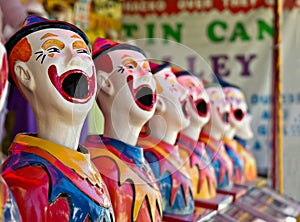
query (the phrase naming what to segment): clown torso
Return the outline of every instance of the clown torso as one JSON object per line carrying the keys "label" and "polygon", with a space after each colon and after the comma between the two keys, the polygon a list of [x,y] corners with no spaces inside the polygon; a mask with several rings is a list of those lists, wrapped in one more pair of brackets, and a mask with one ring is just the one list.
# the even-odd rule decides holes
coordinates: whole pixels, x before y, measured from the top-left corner
{"label": "clown torso", "polygon": [[99,221],[103,220],[110,221],[114,221],[114,217],[110,201],[106,187],[102,181],[100,175],[91,163],[89,155],[84,147],[79,147],[80,151],[75,151],[51,142],[31,136],[21,134],[16,136],[10,148],[10,154],[7,160],[4,162],[2,175],[10,188],[17,202],[23,221]]}
{"label": "clown torso", "polygon": [[14,198],[13,198],[12,194],[2,176],[0,176],[0,221],[17,221],[15,222],[21,221],[19,210]]}
{"label": "clown torso", "polygon": [[215,170],[217,179],[218,189],[229,189],[232,187],[233,183],[233,165],[231,160],[226,152],[224,145],[222,141],[217,141],[207,135],[201,132],[200,137],[200,141],[205,143],[205,147],[211,162]]}
{"label": "clown torso", "polygon": [[162,141],[156,141],[153,137],[147,136],[147,138],[140,137],[138,143],[144,150],[145,157],[149,163],[159,183],[160,190],[162,194],[163,202],[163,211],[164,215],[168,215],[183,216],[192,215],[194,210],[194,201],[192,193],[192,185],[191,180],[178,152],[178,148]]}
{"label": "clown torso", "polygon": [[89,136],[84,144],[89,150],[91,154],[91,158],[101,174],[103,179],[106,184],[111,197],[113,207],[115,213],[116,221],[161,221],[162,215],[162,198],[152,170],[144,159],[142,149],[139,147],[131,146],[118,140],[100,136]]}
{"label": "clown torso", "polygon": [[244,170],[245,178],[246,182],[252,182],[256,180],[257,178],[257,170],[256,161],[253,155],[246,147],[243,143],[236,138],[237,149],[238,153],[242,156],[242,158],[244,165]]}
{"label": "clown torso", "polygon": [[226,151],[228,155],[232,161],[233,165],[233,177],[234,183],[236,183],[241,184],[245,182],[244,163],[243,159],[237,148],[237,144],[235,140],[224,137],[223,138],[223,139]]}
{"label": "clown torso", "polygon": [[197,142],[186,136],[181,134],[178,141],[179,152],[185,164],[185,166],[189,173],[192,179],[193,187],[193,193],[195,199],[210,199],[216,197],[216,189],[217,185],[215,171],[214,173],[214,168],[210,164],[203,143]]}

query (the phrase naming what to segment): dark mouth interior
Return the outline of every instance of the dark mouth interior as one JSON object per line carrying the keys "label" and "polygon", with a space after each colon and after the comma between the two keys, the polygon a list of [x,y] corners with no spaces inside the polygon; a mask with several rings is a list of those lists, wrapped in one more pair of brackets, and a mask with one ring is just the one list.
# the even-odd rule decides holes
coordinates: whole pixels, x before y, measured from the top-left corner
{"label": "dark mouth interior", "polygon": [[243,118],[244,114],[242,110],[240,109],[238,109],[234,111],[234,115],[237,120],[241,120]]}
{"label": "dark mouth interior", "polygon": [[230,113],[226,112],[222,114],[222,120],[227,123],[229,122],[229,114]]}
{"label": "dark mouth interior", "polygon": [[148,107],[152,106],[153,102],[153,94],[152,90],[148,87],[143,87],[137,91],[136,96],[137,101],[144,106]]}
{"label": "dark mouth interior", "polygon": [[63,89],[65,93],[74,98],[83,98],[87,96],[88,94],[88,81],[86,76],[80,73],[73,73],[65,78],[63,81],[62,85],[62,89]]}
{"label": "dark mouth interior", "polygon": [[184,101],[183,105],[182,106],[182,110],[185,116],[189,115],[188,114],[186,109],[187,101]]}
{"label": "dark mouth interior", "polygon": [[199,101],[196,106],[199,114],[204,115],[208,114],[207,113],[207,103],[203,100],[201,101]]}

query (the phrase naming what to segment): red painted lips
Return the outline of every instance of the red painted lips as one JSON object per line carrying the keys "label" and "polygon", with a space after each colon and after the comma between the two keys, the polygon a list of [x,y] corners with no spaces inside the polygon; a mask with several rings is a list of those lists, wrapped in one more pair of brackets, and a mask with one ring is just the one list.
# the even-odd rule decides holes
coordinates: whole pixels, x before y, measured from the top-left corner
{"label": "red painted lips", "polygon": [[65,99],[73,103],[77,103],[81,104],[85,103],[90,99],[94,92],[95,88],[95,81],[94,74],[90,77],[86,75],[86,73],[81,70],[78,69],[70,70],[64,73],[60,76],[58,76],[57,70],[55,65],[51,65],[48,70],[48,74],[51,81],[54,86],[63,97]]}

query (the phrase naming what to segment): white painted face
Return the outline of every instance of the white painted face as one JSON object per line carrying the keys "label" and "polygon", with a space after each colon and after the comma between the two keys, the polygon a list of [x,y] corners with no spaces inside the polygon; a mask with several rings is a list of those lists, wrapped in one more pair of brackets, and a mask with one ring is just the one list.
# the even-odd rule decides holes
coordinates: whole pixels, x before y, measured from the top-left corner
{"label": "white painted face", "polygon": [[205,89],[209,97],[210,102],[211,106],[211,114],[212,128],[222,134],[228,130],[229,130],[230,125],[229,120],[230,107],[229,103],[225,101],[225,96],[221,87],[217,86],[211,86]]}
{"label": "white painted face", "polygon": [[190,98],[189,101],[187,108],[191,116],[191,122],[195,122],[201,126],[202,126],[208,122],[210,117],[210,108],[209,99],[202,82],[197,77],[189,75],[178,76],[177,81],[187,90],[188,90]]}
{"label": "white painted face", "polygon": [[0,112],[3,108],[4,104],[7,94],[8,88],[8,70],[7,57],[6,50],[3,44],[0,41],[0,70],[1,68],[0,75]]}
{"label": "white painted face", "polygon": [[51,108],[54,106],[62,112],[68,110],[73,112],[87,113],[91,107],[93,103],[96,91],[96,82],[95,69],[90,50],[87,45],[79,35],[72,31],[54,28],[50,28],[31,33],[26,38],[28,42],[23,44],[29,44],[31,48],[31,58],[26,62],[17,61],[14,68],[16,73],[19,72],[18,80],[23,90],[28,91],[34,95],[34,101],[32,104],[35,110]]}
{"label": "white painted face", "polygon": [[252,118],[251,114],[247,113],[246,112],[245,116],[241,122],[243,123],[239,125],[241,126],[238,126],[236,132],[236,136],[237,136],[245,140],[249,140],[249,139],[253,138],[253,131],[251,125]]}
{"label": "white painted face", "polygon": [[244,118],[247,112],[248,107],[243,93],[242,92],[242,91],[234,87],[224,87],[223,89],[226,99],[226,101],[230,104],[231,110],[229,118],[229,121],[232,127],[237,128],[235,127],[239,127],[243,124]]}
{"label": "white painted face", "polygon": [[170,67],[166,67],[160,71],[155,74],[154,76],[157,82],[158,102],[158,106],[166,112],[164,116],[166,119],[167,124],[176,126],[178,129],[175,130],[182,130],[190,124],[190,115],[189,111],[187,107],[189,102],[189,96],[188,91],[183,86],[178,83],[175,75],[172,71]]}
{"label": "white painted face", "polygon": [[[156,105],[156,85],[147,60],[143,54],[137,51],[129,49],[117,49],[100,56],[94,60],[97,70],[98,85],[99,89],[108,95],[112,105],[112,109],[119,112],[119,116],[127,114],[142,119],[148,120],[153,116]],[[101,98],[98,96],[97,102],[101,104]]]}

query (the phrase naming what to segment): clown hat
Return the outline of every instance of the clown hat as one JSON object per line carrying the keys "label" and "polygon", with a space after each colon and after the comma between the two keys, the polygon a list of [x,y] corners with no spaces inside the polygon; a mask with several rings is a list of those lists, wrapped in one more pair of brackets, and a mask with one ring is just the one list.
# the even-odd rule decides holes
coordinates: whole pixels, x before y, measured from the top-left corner
{"label": "clown hat", "polygon": [[149,63],[152,74],[155,74],[167,67],[170,67],[170,63],[168,62],[158,63],[151,61],[149,61]]}
{"label": "clown hat", "polygon": [[138,47],[127,43],[121,43],[113,41],[109,39],[103,38],[97,38],[94,43],[93,46],[93,59],[95,59],[99,56],[112,51],[117,50],[121,50],[123,49],[136,51],[142,54],[146,57],[146,55],[144,51]]}
{"label": "clown hat", "polygon": [[45,18],[33,15],[29,15],[25,20],[23,24],[19,30],[12,36],[10,38],[6,43],[5,45],[7,52],[8,58],[11,51],[16,44],[22,39],[28,35],[35,32],[40,30],[52,28],[69,30],[74,32],[78,34],[85,42],[91,49],[90,44],[90,43],[87,37],[84,32],[74,25],[63,21],[53,20],[49,20]]}

